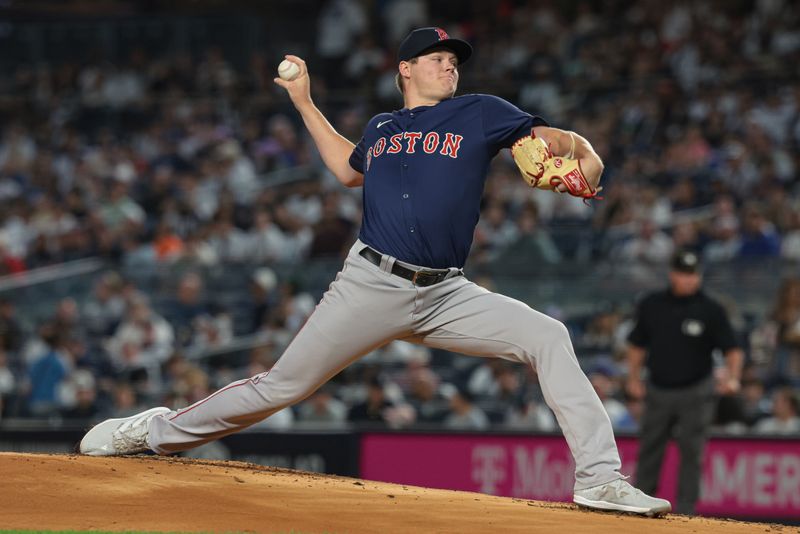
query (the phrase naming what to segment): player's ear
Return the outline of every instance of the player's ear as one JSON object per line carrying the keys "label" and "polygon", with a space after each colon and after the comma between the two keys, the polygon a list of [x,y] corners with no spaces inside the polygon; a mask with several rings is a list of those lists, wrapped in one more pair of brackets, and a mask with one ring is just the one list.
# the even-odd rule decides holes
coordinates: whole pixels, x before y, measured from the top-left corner
{"label": "player's ear", "polygon": [[398,66],[398,70],[401,76],[405,78],[409,78],[410,76],[410,62],[406,61],[401,61]]}

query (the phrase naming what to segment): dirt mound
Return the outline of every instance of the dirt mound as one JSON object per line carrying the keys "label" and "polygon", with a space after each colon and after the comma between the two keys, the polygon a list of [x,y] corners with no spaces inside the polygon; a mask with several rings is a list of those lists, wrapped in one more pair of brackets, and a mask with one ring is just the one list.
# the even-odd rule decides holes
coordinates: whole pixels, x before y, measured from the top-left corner
{"label": "dirt mound", "polygon": [[8,529],[77,529],[202,532],[331,533],[526,533],[591,532],[595,534],[630,532],[665,533],[692,532],[733,534],[772,531],[789,531],[789,527],[677,516],[655,519],[582,511],[571,505],[488,496],[475,493],[428,489],[287,470],[234,462],[215,462],[146,456],[119,458],[92,458],[83,456],[0,453],[0,527]]}

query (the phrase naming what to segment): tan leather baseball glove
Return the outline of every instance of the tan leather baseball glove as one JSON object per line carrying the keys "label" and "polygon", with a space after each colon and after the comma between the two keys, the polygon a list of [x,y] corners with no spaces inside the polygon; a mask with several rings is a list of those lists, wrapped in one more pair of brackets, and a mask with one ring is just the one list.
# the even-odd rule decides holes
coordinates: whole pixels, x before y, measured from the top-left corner
{"label": "tan leather baseball glove", "polygon": [[571,195],[585,199],[596,198],[601,189],[597,183],[590,183],[582,171],[579,160],[554,155],[544,140],[531,131],[530,135],[519,139],[511,148],[513,158],[526,182],[533,187],[546,190],[554,190],[562,183]]}

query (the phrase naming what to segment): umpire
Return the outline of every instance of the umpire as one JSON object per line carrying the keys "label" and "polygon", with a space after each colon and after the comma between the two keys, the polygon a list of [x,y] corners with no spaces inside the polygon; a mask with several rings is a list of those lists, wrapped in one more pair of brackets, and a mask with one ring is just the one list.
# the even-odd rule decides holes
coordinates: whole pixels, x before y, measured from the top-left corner
{"label": "umpire", "polygon": [[[679,250],[672,258],[669,275],[669,288],[647,295],[639,304],[635,326],[630,334],[627,355],[629,370],[626,388],[631,397],[646,400],[641,430],[636,482],[641,490],[649,494],[655,493],[667,442],[674,436],[681,454],[676,512],[693,515],[700,488],[701,460],[716,406],[716,394],[729,395],[739,392],[743,353],[737,345],[730,322],[722,306],[701,290],[702,275],[697,253]],[[717,348],[724,352],[726,365],[714,374],[712,352]],[[646,387],[642,375],[643,364],[647,370]]]}

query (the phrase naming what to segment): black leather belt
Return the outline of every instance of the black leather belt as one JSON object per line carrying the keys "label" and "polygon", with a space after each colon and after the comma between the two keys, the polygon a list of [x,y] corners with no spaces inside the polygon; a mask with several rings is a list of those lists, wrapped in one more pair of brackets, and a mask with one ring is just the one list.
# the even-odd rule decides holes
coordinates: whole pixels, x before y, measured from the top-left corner
{"label": "black leather belt", "polygon": [[[418,271],[404,267],[395,262],[392,267],[392,274],[399,276],[410,281],[417,286],[425,287],[437,284],[445,280],[451,271],[448,269],[438,269],[436,270],[422,269]],[[367,246],[358,253],[366,259],[377,266],[381,266],[382,254]],[[454,276],[462,276],[464,272],[458,271]]]}

